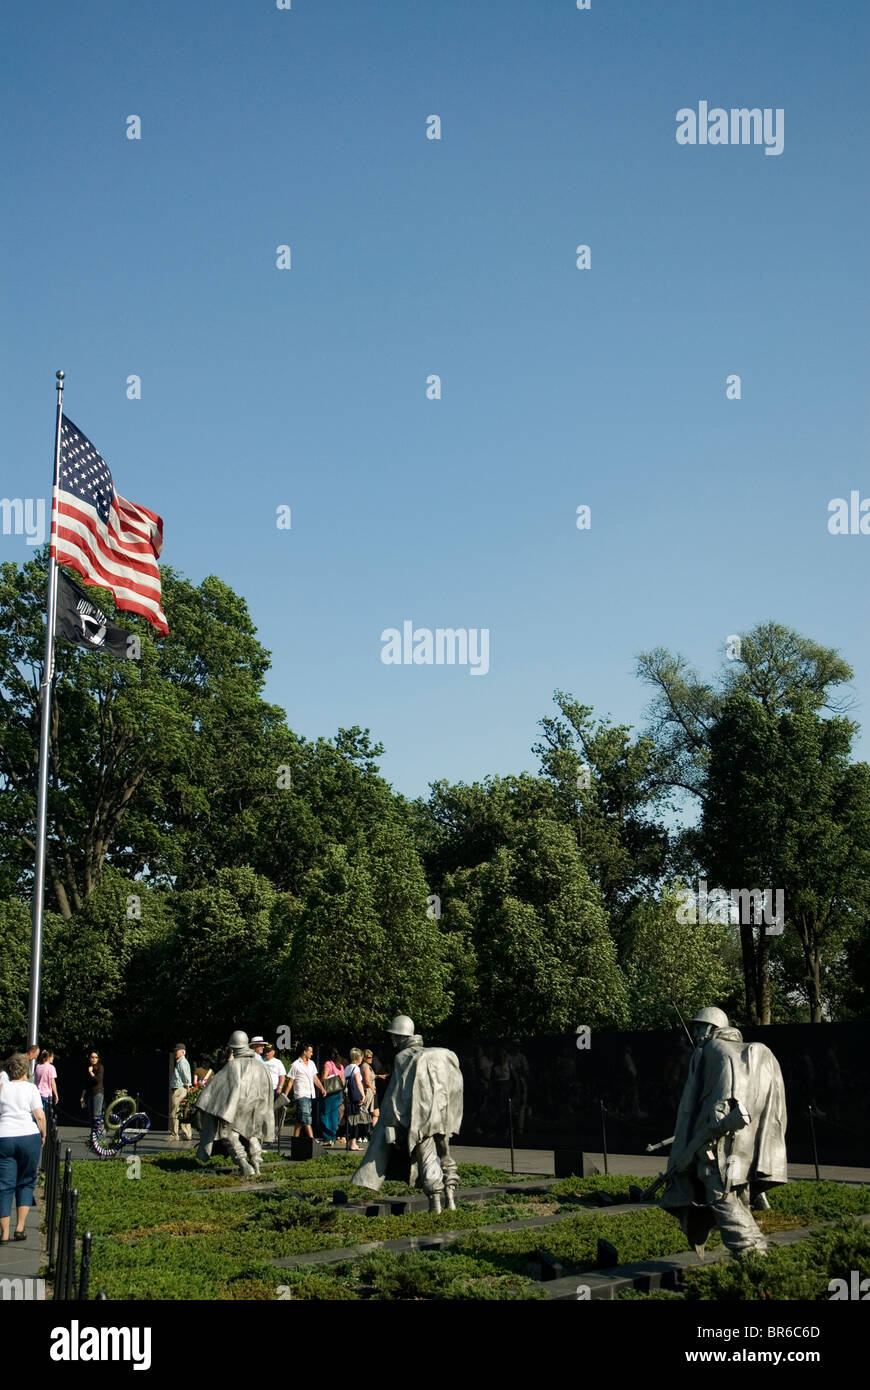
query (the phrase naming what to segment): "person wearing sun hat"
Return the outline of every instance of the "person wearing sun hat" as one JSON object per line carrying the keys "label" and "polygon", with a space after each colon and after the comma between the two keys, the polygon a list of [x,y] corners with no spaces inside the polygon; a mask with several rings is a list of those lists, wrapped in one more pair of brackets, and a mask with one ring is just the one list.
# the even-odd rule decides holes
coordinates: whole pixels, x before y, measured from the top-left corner
{"label": "person wearing sun hat", "polygon": [[179,1110],[188,1093],[192,1080],[190,1065],[186,1057],[186,1046],[182,1043],[176,1043],[173,1048],[174,1066],[171,1082],[171,1091],[169,1121],[170,1133],[170,1142],[174,1143],[192,1140],[192,1132],[190,1124],[181,1124],[181,1134],[179,1134]]}

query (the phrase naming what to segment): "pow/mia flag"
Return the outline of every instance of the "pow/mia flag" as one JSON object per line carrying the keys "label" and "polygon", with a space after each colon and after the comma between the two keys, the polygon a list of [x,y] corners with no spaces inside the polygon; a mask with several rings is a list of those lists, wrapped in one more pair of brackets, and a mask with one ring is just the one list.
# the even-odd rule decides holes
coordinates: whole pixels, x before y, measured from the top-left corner
{"label": "pow/mia flag", "polygon": [[57,609],[55,631],[56,636],[91,650],[108,651],[111,655],[124,659],[139,657],[139,638],[116,625],[63,571],[59,571],[58,578]]}

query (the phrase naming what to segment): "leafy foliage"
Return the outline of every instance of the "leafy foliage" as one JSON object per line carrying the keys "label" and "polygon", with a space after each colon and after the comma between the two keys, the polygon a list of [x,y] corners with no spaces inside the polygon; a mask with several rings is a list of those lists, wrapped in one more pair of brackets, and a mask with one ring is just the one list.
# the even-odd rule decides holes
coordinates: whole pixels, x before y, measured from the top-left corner
{"label": "leafy foliage", "polygon": [[[848,761],[855,729],[830,693],[852,675],[840,655],[771,621],[743,636],[741,658],[708,683],[663,648],[642,655],[639,670],[656,691],[647,734],[598,718],[572,695],[556,691],[557,714],[541,720],[540,775],[491,777],[471,785],[434,782],[429,798],[409,804],[380,776],[381,747],[358,725],[309,742],[289,728],[283,711],[262,698],[269,662],[244,599],[214,575],[196,586],[166,566],[161,572],[170,633],[162,638],[134,614],[119,617],[140,638],[141,660],[122,661],[59,644],[51,727],[42,1038],[67,1051],[98,1036],[103,1047],[146,1051],[178,1032],[205,1049],[254,1016],[315,1034],[380,1031],[392,1013],[411,1013],[419,1027],[503,1035],[670,1023],[672,1005],[737,1002],[735,936],[730,928],[689,929],[671,915],[679,874],[707,873],[733,885],[782,887],[786,892],[788,927],[780,939],[741,933],[744,990],[749,1020],[862,1016],[870,992],[870,767]],[[20,566],[0,564],[0,1006],[10,1044],[24,1035],[32,874],[47,552]],[[701,824],[677,834],[664,823],[680,794],[698,800]],[[110,613],[112,596],[97,590],[95,598]]]}
{"label": "leafy foliage", "polygon": [[462,1022],[472,1028],[488,1028],[498,1032],[562,1032],[574,1028],[580,1018],[591,1026],[618,1026],[627,1020],[626,988],[599,894],[589,878],[571,833],[554,819],[541,817],[533,822],[506,826],[507,843],[498,847],[487,862],[448,875],[443,886],[443,926],[448,933],[455,929],[461,940],[460,958],[474,962],[474,992],[466,990],[462,1002],[467,1012]]}
{"label": "leafy foliage", "polygon": [[412,1252],[395,1255],[379,1252],[351,1265],[338,1267],[337,1276],[349,1278],[359,1298],[413,1301],[486,1301],[546,1298],[543,1291],[531,1289],[529,1280],[517,1274],[506,1274],[484,1261],[454,1254],[434,1255],[427,1252]]}
{"label": "leafy foliage", "polygon": [[831,690],[851,678],[852,671],[839,654],[775,622],[766,622],[740,638],[739,659],[726,661],[717,684],[703,682],[683,658],[659,649],[640,655],[638,671],[654,690],[650,730],[671,788],[695,797],[702,810],[701,826],[684,832],[676,849],[682,867],[730,888],[784,890],[787,922],[782,938],[744,921],[740,928],[746,1015],[750,1022],[770,1023],[777,989],[804,997],[814,1022],[822,1020],[825,1003],[834,1012],[844,991],[842,960],[849,941],[867,927],[867,855],[870,850],[870,771],[865,764],[848,765],[848,754],[857,727],[841,714],[844,703]]}
{"label": "leafy foliage", "polygon": [[827,1301],[831,1298],[829,1282],[834,1279],[845,1279],[848,1287],[851,1271],[866,1269],[870,1263],[870,1229],[855,1221],[845,1220],[832,1229],[818,1232],[808,1240],[781,1247],[771,1247],[765,1256],[751,1253],[738,1260],[707,1268],[688,1271],[685,1280],[685,1297],[690,1300],[748,1301],[776,1300]]}
{"label": "leafy foliage", "polygon": [[528,1258],[541,1249],[573,1266],[594,1268],[598,1241],[604,1238],[616,1247],[620,1265],[688,1249],[687,1242],[675,1220],[660,1208],[643,1208],[635,1212],[606,1215],[580,1214],[543,1228],[505,1232],[475,1232],[462,1236],[455,1246],[456,1251],[471,1253],[491,1259],[498,1257],[507,1261],[517,1270],[526,1271]]}
{"label": "leafy foliage", "polygon": [[540,721],[544,738],[532,749],[540,755],[543,770],[553,782],[561,821],[573,827],[584,862],[599,888],[617,940],[621,942],[623,922],[632,902],[651,893],[666,868],[669,846],[668,832],[650,814],[662,806],[666,789],[663,780],[666,760],[650,737],[631,738],[630,727],[593,719],[593,709],[579,704],[571,695],[557,691],[554,698],[561,715]]}
{"label": "leafy foliage", "polygon": [[781,940],[753,924],[741,924],[748,1011],[753,1020],[770,1018],[769,983],[763,966],[771,954],[779,972],[809,1003],[814,1021],[821,1021],[824,1000],[823,973],[828,961],[836,961],[856,923],[865,920],[870,902],[867,885],[870,855],[870,767],[848,765],[848,752],[856,727],[840,717],[822,718],[805,705],[775,713],[741,691],[725,700],[711,741],[706,801],[698,840],[709,873],[720,883],[782,890],[786,910]]}
{"label": "leafy foliage", "polygon": [[630,994],[630,1015],[635,1028],[666,1028],[674,1024],[674,1002],[686,1018],[713,999],[729,1013],[739,997],[740,983],[739,952],[733,934],[728,927],[711,922],[684,923],[676,918],[679,902],[675,888],[666,888],[658,901],[638,903],[632,911],[627,925],[626,972]]}

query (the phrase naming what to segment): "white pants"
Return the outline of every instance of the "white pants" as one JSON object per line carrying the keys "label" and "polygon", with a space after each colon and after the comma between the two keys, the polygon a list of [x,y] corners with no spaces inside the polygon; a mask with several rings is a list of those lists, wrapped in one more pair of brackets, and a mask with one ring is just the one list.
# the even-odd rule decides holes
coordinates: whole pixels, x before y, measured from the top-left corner
{"label": "white pants", "polygon": [[[179,1139],[179,1126],[178,1111],[187,1094],[187,1088],[182,1087],[171,1090],[170,1115],[170,1128],[171,1136],[175,1139]],[[192,1136],[190,1124],[181,1124],[182,1137],[189,1141]]]}

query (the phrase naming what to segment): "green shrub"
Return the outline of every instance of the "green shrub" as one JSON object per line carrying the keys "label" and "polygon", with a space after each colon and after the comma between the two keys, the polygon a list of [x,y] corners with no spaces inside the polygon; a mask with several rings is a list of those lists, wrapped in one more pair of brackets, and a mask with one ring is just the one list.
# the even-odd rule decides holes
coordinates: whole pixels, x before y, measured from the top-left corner
{"label": "green shrub", "polygon": [[[328,1301],[359,1300],[359,1293],[346,1282],[335,1278],[333,1271],[311,1270],[273,1270],[272,1275],[273,1281],[270,1296],[274,1298],[313,1301]],[[246,1297],[248,1295],[240,1292],[237,1296]]]}
{"label": "green shrub", "polygon": [[614,1197],[622,1197],[627,1203],[629,1199],[628,1190],[630,1185],[634,1185],[645,1191],[652,1184],[653,1178],[630,1175],[601,1174],[588,1177],[570,1176],[560,1180],[551,1187],[550,1192],[556,1198],[568,1197],[573,1195],[590,1197],[599,1190]]}
{"label": "green shrub", "polygon": [[685,1295],[687,1300],[745,1301],[774,1300],[826,1301],[830,1299],[829,1282],[836,1277],[848,1280],[851,1270],[870,1270],[870,1229],[861,1223],[846,1218],[831,1229],[818,1232],[808,1239],[786,1246],[770,1248],[766,1255],[751,1253],[738,1259],[704,1269],[691,1269],[685,1275]]}
{"label": "green shrub", "polygon": [[[283,1297],[310,1299],[500,1300],[539,1297],[528,1276],[536,1276],[535,1251],[545,1251],[580,1269],[593,1267],[599,1236],[616,1245],[620,1264],[687,1249],[676,1219],[658,1207],[643,1206],[626,1213],[578,1212],[559,1222],[515,1232],[485,1232],[479,1227],[517,1220],[553,1207],[550,1199],[519,1194],[463,1204],[454,1212],[368,1217],[330,1202],[334,1188],[364,1201],[367,1194],[349,1183],[358,1161],[353,1154],[289,1164],[270,1154],[268,1178],[278,1180],[278,1190],[266,1193],[243,1189],[223,1158],[201,1166],[188,1154],[173,1153],[142,1160],[137,1181],[124,1160],[76,1162],[72,1179],[79,1192],[79,1234],[89,1228],[93,1234],[92,1288],[105,1288],[111,1299],[277,1299],[279,1286],[286,1286]],[[694,1271],[686,1279],[686,1298],[828,1298],[827,1282],[854,1269],[870,1269],[870,1232],[852,1221],[800,1245],[772,1250],[766,1260],[745,1260]],[[768,1219],[805,1221],[870,1210],[870,1188],[806,1182],[776,1190]],[[397,1255],[387,1252],[322,1268],[276,1269],[273,1258],[449,1230],[464,1232],[448,1250]],[[572,1192],[627,1192],[629,1177],[567,1178],[552,1190],[555,1200]],[[509,1175],[480,1165],[461,1165],[464,1185],[510,1182]],[[407,1185],[390,1182],[381,1195],[403,1195]]]}
{"label": "green shrub", "polygon": [[338,1215],[342,1209],[323,1204],[317,1205],[288,1196],[274,1195],[261,1199],[251,1216],[248,1225],[251,1230],[266,1229],[275,1231],[296,1230],[324,1230],[335,1229]]}
{"label": "green shrub", "polygon": [[340,1266],[335,1271],[336,1276],[350,1281],[360,1298],[411,1301],[427,1300],[498,1301],[545,1297],[543,1293],[532,1288],[528,1280],[516,1274],[507,1274],[488,1262],[448,1252],[410,1252],[398,1254],[378,1252],[360,1260]]}
{"label": "green shrub", "polygon": [[634,1289],[620,1291],[616,1296],[617,1301],[628,1301],[632,1300],[649,1301],[685,1301],[683,1293],[665,1289],[656,1289],[649,1293],[642,1292]]}
{"label": "green shrub", "polygon": [[845,1215],[870,1213],[870,1186],[853,1187],[839,1182],[800,1180],[777,1188],[768,1194],[772,1210],[778,1213],[801,1219],[800,1224],[808,1224],[812,1221],[823,1220],[834,1220]]}
{"label": "green shrub", "polygon": [[509,1184],[525,1180],[536,1175],[518,1174],[512,1175],[504,1170],[483,1164],[465,1163],[458,1163],[458,1176],[460,1188],[465,1187],[476,1187]]}
{"label": "green shrub", "polygon": [[598,1238],[606,1239],[617,1248],[619,1264],[680,1252],[689,1247],[675,1219],[659,1208],[643,1208],[635,1212],[612,1215],[579,1214],[548,1226],[513,1232],[480,1232],[461,1237],[453,1248],[458,1252],[497,1259],[500,1264],[522,1271],[537,1251],[544,1251],[573,1266],[584,1268],[595,1267]]}

